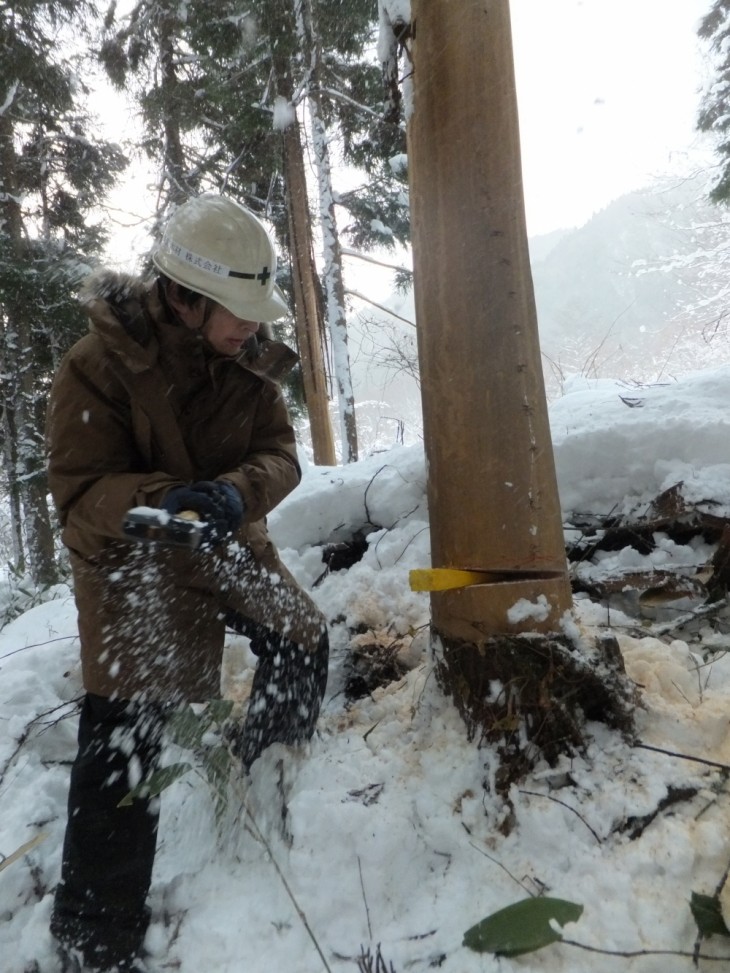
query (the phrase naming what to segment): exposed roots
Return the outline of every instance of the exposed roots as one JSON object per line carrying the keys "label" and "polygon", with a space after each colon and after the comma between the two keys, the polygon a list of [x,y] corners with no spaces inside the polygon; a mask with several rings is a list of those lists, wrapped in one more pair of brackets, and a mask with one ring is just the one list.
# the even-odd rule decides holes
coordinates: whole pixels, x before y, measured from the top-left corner
{"label": "exposed roots", "polygon": [[567,637],[529,634],[518,636],[505,635],[492,638],[479,645],[440,638],[442,653],[436,664],[437,678],[444,691],[452,697],[466,725],[469,739],[496,745],[500,758],[497,787],[505,795],[511,783],[521,780],[541,758],[553,766],[561,755],[583,753],[587,744],[586,722],[600,721],[628,736],[633,736],[633,714],[638,701],[636,689],[625,674],[618,646],[613,639],[603,639],[593,651],[579,650]]}
{"label": "exposed roots", "polygon": [[355,634],[351,637],[349,656],[346,665],[346,674],[345,695],[348,701],[356,700],[371,694],[377,688],[400,680],[419,660],[413,656],[414,637],[412,633],[401,635],[386,629],[376,630],[368,628],[363,632]]}

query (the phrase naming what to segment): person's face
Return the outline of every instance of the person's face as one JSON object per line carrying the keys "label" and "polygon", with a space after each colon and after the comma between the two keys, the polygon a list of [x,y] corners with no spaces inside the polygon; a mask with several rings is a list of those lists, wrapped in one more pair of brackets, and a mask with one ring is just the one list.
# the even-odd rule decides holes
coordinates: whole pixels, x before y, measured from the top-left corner
{"label": "person's face", "polygon": [[[219,304],[202,300],[191,306],[186,304],[179,298],[176,285],[173,284],[167,294],[168,300],[180,319],[187,327],[195,330],[200,329],[208,344],[217,352],[223,355],[234,357],[240,353],[244,345],[259,329],[259,323],[239,318]],[[206,310],[210,309],[206,320]]]}
{"label": "person's face", "polygon": [[244,345],[259,329],[259,323],[246,320],[236,317],[229,310],[216,303],[202,327],[203,336],[214,350],[220,354],[228,356],[237,356],[241,351]]}

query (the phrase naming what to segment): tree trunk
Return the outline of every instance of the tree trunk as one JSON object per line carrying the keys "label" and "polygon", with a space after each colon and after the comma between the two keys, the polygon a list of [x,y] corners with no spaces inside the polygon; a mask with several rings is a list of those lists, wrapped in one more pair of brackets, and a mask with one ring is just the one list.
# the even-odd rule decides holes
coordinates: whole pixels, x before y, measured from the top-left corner
{"label": "tree trunk", "polygon": [[[409,130],[415,290],[426,446],[429,461],[432,558],[435,565],[510,575],[511,579],[432,595],[437,627],[460,638],[526,630],[556,631],[561,615],[571,605],[561,519],[543,380],[525,224],[508,0],[469,0],[456,4],[446,0],[414,0],[414,98]],[[545,595],[549,608],[540,622],[533,617],[511,622],[506,610],[523,596],[533,600]]]}
{"label": "tree trunk", "polygon": [[327,135],[321,111],[321,95],[319,89],[319,61],[321,53],[313,22],[313,14],[310,0],[297,0],[297,24],[305,59],[309,64],[309,92],[308,101],[312,131],[312,140],[318,181],[320,212],[323,241],[324,277],[326,300],[326,313],[331,341],[334,374],[338,391],[343,463],[349,463],[358,460],[358,446],[355,402],[348,346],[347,322],[341,248],[336,218]]}
{"label": "tree trunk", "polygon": [[[493,686],[502,683],[503,719],[520,717],[520,686],[511,657],[514,635],[560,636],[561,620],[572,604],[540,356],[525,220],[508,0],[412,0],[413,108],[408,129],[415,288],[421,374],[433,567],[483,571],[482,582],[431,593],[434,646],[441,678],[461,710],[494,727],[494,707],[486,707]],[[544,699],[539,692],[542,677],[535,668],[535,694],[548,709],[562,705],[557,686],[544,684]]]}
{"label": "tree trunk", "polygon": [[[33,314],[37,312],[20,282],[15,293],[4,295],[2,321],[5,327],[3,338],[3,360],[6,430],[15,435],[6,446],[6,453],[15,461],[7,473],[14,514],[18,515],[18,499],[23,505],[23,531],[19,522],[13,530],[19,557],[18,570],[24,562],[21,539],[24,531],[30,575],[36,584],[47,585],[58,581],[58,571],[54,555],[54,541],[47,501],[43,431],[39,429],[32,324]],[[14,194],[16,165],[12,125],[6,114],[0,117],[0,170],[5,193],[0,206],[0,215],[6,239],[19,269],[28,263],[28,256],[18,192]]]}
{"label": "tree trunk", "polygon": [[37,420],[38,408],[31,323],[32,309],[21,294],[6,307],[9,336],[16,347],[12,366],[14,385],[11,400],[16,430],[15,454],[16,464],[12,479],[17,486],[23,512],[23,530],[28,559],[28,569],[32,579],[37,585],[46,586],[57,583],[59,575],[55,559],[54,539],[47,499],[47,480],[44,461],[45,452],[43,432]]}
{"label": "tree trunk", "polygon": [[160,63],[162,76],[161,90],[164,106],[164,119],[163,124],[164,138],[162,183],[167,182],[169,186],[168,202],[179,205],[189,197],[189,189],[185,180],[185,157],[180,136],[179,107],[181,97],[180,88],[175,66],[175,48],[176,24],[171,14],[167,13],[161,17],[159,27]]}
{"label": "tree trunk", "polygon": [[[295,321],[303,378],[305,398],[310,424],[314,461],[315,465],[337,465],[331,425],[322,340],[323,330],[316,286],[316,271],[314,266],[311,227],[304,160],[299,123],[295,116],[283,132],[284,177],[286,186],[295,305]],[[267,12],[274,74],[277,94],[291,104],[293,96],[293,83],[289,63],[289,54],[293,48],[292,12],[287,0],[272,0]]]}
{"label": "tree trunk", "polygon": [[329,403],[322,345],[322,324],[316,290],[316,274],[311,245],[311,236],[304,165],[298,123],[294,122],[284,131],[284,173],[286,186],[289,222],[290,246],[292,256],[296,330],[303,377],[305,399],[310,425],[314,461],[315,465],[337,465],[329,409]]}
{"label": "tree trunk", "polygon": [[34,583],[42,587],[47,587],[57,583],[60,577],[55,555],[55,544],[47,498],[47,483],[45,475],[37,471],[29,482],[23,496],[23,505],[25,513],[25,526],[30,565],[30,573]]}
{"label": "tree trunk", "polygon": [[[17,476],[17,436],[12,391],[15,387],[15,377],[13,373],[13,361],[15,357],[15,347],[9,344],[9,322],[6,306],[0,307],[0,376],[0,391],[2,395],[3,432],[3,466],[10,507],[10,518],[14,567],[20,572],[24,572],[26,566],[22,530],[20,492]],[[16,163],[13,126],[8,111],[0,115],[0,172],[4,193],[0,206],[0,218],[9,239],[15,239],[20,231],[19,222],[20,215],[17,203],[11,194],[16,182]]]}
{"label": "tree trunk", "polygon": [[[17,438],[12,407],[8,393],[9,385],[4,380],[0,385],[0,392],[2,396],[3,436],[2,456],[9,507],[12,556],[12,563],[18,573],[23,574],[26,569],[26,561],[22,530],[22,514],[19,485],[16,477],[17,463]],[[5,326],[2,328],[2,354],[0,354],[0,364],[3,374],[7,374],[5,347]]]}

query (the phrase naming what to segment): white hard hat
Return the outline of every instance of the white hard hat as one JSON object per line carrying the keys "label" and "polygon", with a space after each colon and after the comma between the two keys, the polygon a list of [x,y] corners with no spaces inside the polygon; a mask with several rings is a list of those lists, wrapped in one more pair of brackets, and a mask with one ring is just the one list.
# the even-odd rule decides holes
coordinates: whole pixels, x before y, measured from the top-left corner
{"label": "white hard hat", "polygon": [[220,195],[205,194],[184,203],[174,212],[167,225],[161,242],[151,257],[155,266],[170,279],[221,304],[238,318],[258,322],[272,321],[287,314],[287,305],[283,294],[276,284],[276,251],[264,224],[251,212],[236,201]]}

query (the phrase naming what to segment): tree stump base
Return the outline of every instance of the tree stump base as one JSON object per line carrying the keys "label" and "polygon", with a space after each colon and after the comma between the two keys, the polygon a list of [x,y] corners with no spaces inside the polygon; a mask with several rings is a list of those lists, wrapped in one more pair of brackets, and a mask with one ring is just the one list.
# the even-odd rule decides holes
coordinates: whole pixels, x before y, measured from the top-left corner
{"label": "tree stump base", "polygon": [[436,656],[436,678],[445,693],[451,696],[466,725],[468,739],[496,745],[501,763],[497,776],[497,789],[505,796],[511,784],[525,776],[541,758],[553,767],[561,756],[584,753],[588,743],[586,722],[598,721],[632,738],[634,729],[634,713],[639,700],[637,689],[626,674],[618,644],[612,635],[599,639],[593,649],[577,646],[567,637],[557,634],[500,635],[476,644],[448,638],[432,628],[432,642]]}

